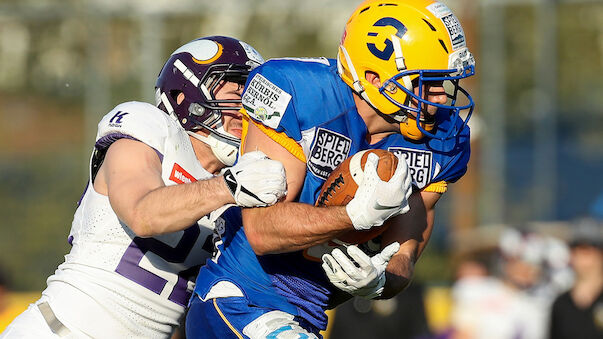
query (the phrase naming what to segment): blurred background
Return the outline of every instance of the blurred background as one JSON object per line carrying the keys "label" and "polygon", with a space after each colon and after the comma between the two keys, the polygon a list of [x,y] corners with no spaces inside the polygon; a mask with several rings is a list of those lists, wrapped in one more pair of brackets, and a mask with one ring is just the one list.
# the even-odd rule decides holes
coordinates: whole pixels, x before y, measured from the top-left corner
{"label": "blurred background", "polygon": [[[46,280],[69,250],[67,238],[75,206],[87,182],[87,167],[99,119],[117,104],[132,100],[154,102],[154,83],[161,66],[173,50],[196,37],[208,35],[231,35],[252,44],[266,58],[289,56],[335,56],[344,24],[360,0],[245,0],[202,1],[198,0],[0,0],[0,318],[12,318],[40,295]],[[460,19],[477,62],[477,75],[464,84],[476,101],[476,110],[472,119],[472,157],[468,172],[438,203],[435,232],[417,267],[416,280],[425,309],[427,332],[435,335],[451,328],[454,307],[452,289],[464,262],[477,258],[491,276],[500,273],[503,236],[513,230],[523,239],[527,233],[569,244],[577,225],[589,224],[594,238],[601,237],[603,211],[603,0],[444,0]],[[569,248],[552,254],[558,266],[568,265]],[[570,287],[572,277],[562,275],[560,286]],[[374,307],[353,304],[356,313]],[[540,253],[539,263],[544,265],[549,255]]]}

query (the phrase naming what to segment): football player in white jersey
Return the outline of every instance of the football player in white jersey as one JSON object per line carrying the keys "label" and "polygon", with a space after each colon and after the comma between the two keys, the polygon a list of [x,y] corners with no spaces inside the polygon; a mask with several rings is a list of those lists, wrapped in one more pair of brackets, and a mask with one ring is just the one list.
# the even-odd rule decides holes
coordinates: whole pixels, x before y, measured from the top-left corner
{"label": "football player in white jersey", "polygon": [[59,337],[82,338],[168,338],[177,327],[187,305],[198,269],[210,255],[213,247],[213,228],[209,213],[229,203],[249,207],[272,205],[285,194],[286,182],[282,163],[268,159],[262,152],[253,152],[240,157],[236,165],[219,175],[224,166],[232,166],[236,159],[241,132],[240,105],[243,86],[249,72],[264,61],[259,53],[246,43],[233,38],[214,36],[191,41],[178,49],[171,55],[159,75],[156,86],[157,106],[140,102],[128,102],[118,105],[100,121],[91,161],[89,182],[76,211],[68,240],[73,248],[49,280],[41,298],[15,319],[0,336],[4,338],[54,338]]}

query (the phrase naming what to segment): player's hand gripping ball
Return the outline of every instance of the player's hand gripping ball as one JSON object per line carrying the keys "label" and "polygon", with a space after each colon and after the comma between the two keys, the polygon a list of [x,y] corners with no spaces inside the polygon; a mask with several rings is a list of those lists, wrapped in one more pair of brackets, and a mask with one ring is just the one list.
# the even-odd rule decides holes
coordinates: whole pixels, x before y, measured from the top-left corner
{"label": "player's hand gripping ball", "polygon": [[[336,168],[332,172],[323,185],[315,206],[334,206],[347,205],[354,197],[359,186],[363,179],[365,164],[370,153],[375,153],[379,158],[377,169],[377,173],[382,181],[388,181],[393,176],[398,164],[398,158],[392,153],[388,151],[379,149],[372,149],[359,152],[345,160]],[[348,244],[360,244],[368,241],[374,238],[386,230],[387,228],[383,226],[381,227],[376,227],[366,230],[352,230],[337,238],[339,240]]]}

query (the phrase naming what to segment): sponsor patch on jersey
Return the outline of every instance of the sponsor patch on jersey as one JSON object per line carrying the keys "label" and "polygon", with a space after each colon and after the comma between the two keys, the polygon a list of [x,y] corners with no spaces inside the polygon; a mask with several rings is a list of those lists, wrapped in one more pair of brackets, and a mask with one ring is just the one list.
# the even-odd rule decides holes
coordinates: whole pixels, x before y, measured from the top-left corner
{"label": "sponsor patch on jersey", "polygon": [[108,122],[108,126],[113,127],[121,127],[123,118],[128,114],[130,113],[122,111],[117,111]]}
{"label": "sponsor patch on jersey", "polygon": [[310,151],[310,158],[308,161],[307,165],[311,172],[319,178],[326,179],[333,170],[348,157],[351,146],[351,139],[341,134],[322,128],[318,128],[316,134],[313,146]]}
{"label": "sponsor patch on jersey", "polygon": [[174,182],[178,184],[191,183],[197,181],[194,177],[185,170],[179,165],[175,163],[172,169],[169,179]]}
{"label": "sponsor patch on jersey", "polygon": [[244,94],[242,98],[242,103],[248,114],[253,118],[261,122],[265,125],[276,130],[292,96],[274,84],[260,74],[256,74],[251,80],[247,86]]}
{"label": "sponsor patch on jersey", "polygon": [[431,181],[432,172],[433,154],[429,151],[398,147],[390,147],[388,150],[393,153],[404,158],[406,161],[410,170],[414,185],[421,189],[427,186]]}

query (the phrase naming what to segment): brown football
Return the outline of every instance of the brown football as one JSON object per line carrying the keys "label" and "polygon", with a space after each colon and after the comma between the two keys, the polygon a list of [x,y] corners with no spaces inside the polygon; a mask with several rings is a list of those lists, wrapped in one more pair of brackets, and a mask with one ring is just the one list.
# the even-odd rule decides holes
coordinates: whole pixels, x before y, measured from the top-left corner
{"label": "brown football", "polygon": [[[377,173],[382,180],[387,181],[392,177],[396,169],[398,162],[398,158],[392,153],[388,151],[379,149],[372,149],[359,152],[343,161],[340,165],[336,167],[326,180],[317,199],[316,206],[334,206],[345,205],[352,200],[358,188],[358,184],[362,182],[364,171],[364,167],[369,153],[376,153],[379,157],[377,169]],[[353,230],[342,235],[337,239],[348,244],[360,244],[372,239],[382,233],[387,228],[382,226],[363,231]]]}

